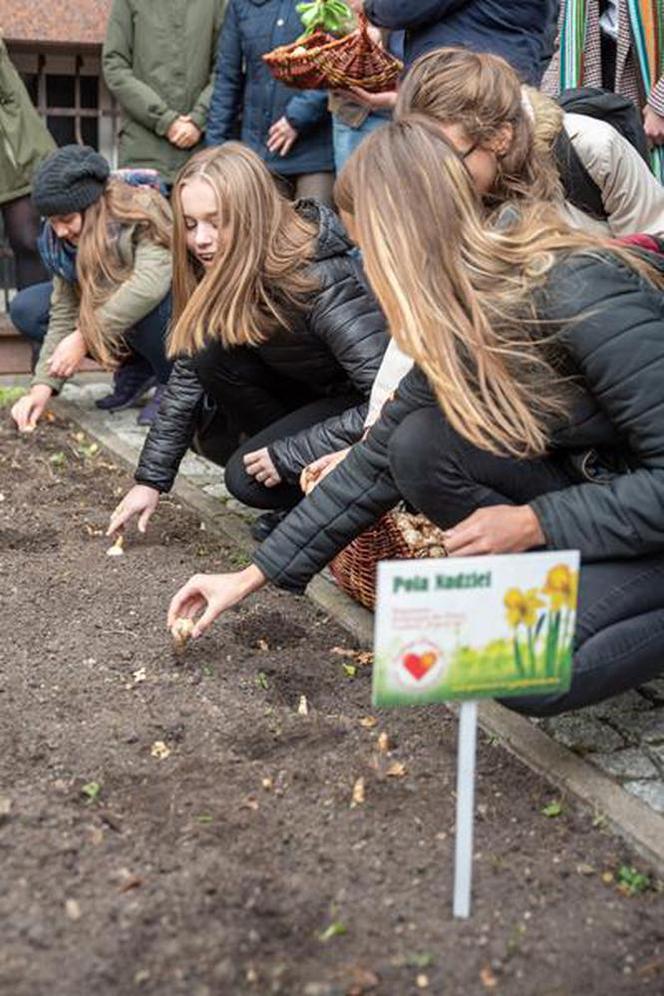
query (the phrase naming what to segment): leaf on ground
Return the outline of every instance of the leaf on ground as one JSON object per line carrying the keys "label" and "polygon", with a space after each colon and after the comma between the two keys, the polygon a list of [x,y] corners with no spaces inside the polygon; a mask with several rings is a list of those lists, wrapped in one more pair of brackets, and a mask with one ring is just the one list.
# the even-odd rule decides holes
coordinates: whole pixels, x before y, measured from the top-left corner
{"label": "leaf on ground", "polygon": [[301,695],[299,699],[299,703],[297,709],[297,713],[300,715],[307,716],[309,712],[308,704],[307,699],[305,695]]}
{"label": "leaf on ground", "polygon": [[362,727],[366,729],[371,729],[378,725],[378,719],[372,716],[367,716],[362,718],[361,718],[359,722]]}
{"label": "leaf on ground", "polygon": [[584,876],[590,876],[595,874],[595,868],[591,865],[586,863],[582,863],[578,865],[577,864],[576,869],[577,873]]}
{"label": "leaf on ground", "polygon": [[350,978],[349,986],[346,990],[346,996],[363,996],[368,993],[372,992],[378,987],[380,980],[378,976],[372,971],[363,968],[359,966],[350,966],[348,970]]}
{"label": "leaf on ground", "polygon": [[74,922],[79,920],[82,914],[79,903],[74,898],[68,898],[65,902],[65,912],[67,917]]}
{"label": "leaf on ground", "polygon": [[85,784],[81,787],[81,794],[84,795],[87,799],[88,804],[95,802],[99,799],[102,787],[101,784],[95,781],[92,781]]}
{"label": "leaf on ground", "polygon": [[365,782],[364,778],[359,778],[355,781],[352,792],[351,808],[354,808],[365,803]]}
{"label": "leaf on ground", "polygon": [[140,876],[129,874],[119,886],[119,891],[122,893],[126,893],[142,886],[144,881]]}
{"label": "leaf on ground", "polygon": [[242,809],[248,809],[252,811],[258,811],[259,807],[259,803],[255,796],[250,795],[241,801],[239,808]]}
{"label": "leaf on ground", "polygon": [[497,987],[498,981],[494,973],[489,965],[482,967],[480,974],[480,979],[483,986],[487,989],[494,989]]}
{"label": "leaf on ground", "polygon": [[358,668],[354,665],[345,663],[342,666],[345,673],[347,677],[353,678],[356,676]]}
{"label": "leaf on ground", "polygon": [[256,644],[259,650],[265,651],[269,651],[270,648],[268,642],[264,638],[259,638]]}
{"label": "leaf on ground", "polygon": [[318,937],[321,942],[325,943],[338,936],[344,936],[347,932],[347,928],[341,921],[333,921],[326,929],[319,933]]}
{"label": "leaf on ground", "polygon": [[150,752],[151,756],[159,760],[163,760],[169,757],[171,753],[171,750],[164,741],[158,740],[153,743]]}
{"label": "leaf on ground", "polygon": [[636,867],[623,865],[618,869],[617,878],[618,890],[624,894],[630,896],[637,895],[646,891],[650,888],[651,882],[650,877],[646,874],[639,871]]}
{"label": "leaf on ground", "polygon": [[351,659],[359,666],[370,666],[373,662],[373,653],[369,651],[355,650],[338,646],[331,648],[330,652],[339,656]]}
{"label": "leaf on ground", "polygon": [[406,765],[401,762],[395,761],[388,766],[385,776],[398,778],[405,777],[407,773]]}
{"label": "leaf on ground", "polygon": [[542,815],[549,818],[555,818],[561,815],[563,808],[561,802],[557,800],[554,800],[541,809]]}
{"label": "leaf on ground", "polygon": [[133,680],[136,685],[147,680],[146,668],[142,667],[133,672]]}
{"label": "leaf on ground", "polygon": [[390,749],[391,746],[389,736],[387,732],[383,731],[379,734],[376,742],[376,746],[378,751],[382,753],[387,753]]}

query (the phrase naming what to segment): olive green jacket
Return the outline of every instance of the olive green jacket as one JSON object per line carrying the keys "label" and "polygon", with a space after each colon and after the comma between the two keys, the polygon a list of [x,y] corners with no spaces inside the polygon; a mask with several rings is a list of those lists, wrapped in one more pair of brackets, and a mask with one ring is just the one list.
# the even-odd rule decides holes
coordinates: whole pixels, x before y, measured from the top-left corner
{"label": "olive green jacket", "polygon": [[33,172],[42,159],[56,147],[54,142],[32,103],[20,77],[10,60],[5,44],[0,37],[0,204],[30,194]]}
{"label": "olive green jacket", "polygon": [[156,168],[168,182],[199,146],[189,149],[178,149],[167,140],[166,133],[178,116],[188,114],[199,128],[204,131],[212,91],[217,39],[227,0],[113,0],[102,57],[104,79],[123,110],[119,154],[120,166]]}
{"label": "olive green jacket", "polygon": [[[127,225],[120,232],[118,247],[120,257],[125,264],[132,267],[132,271],[126,280],[120,284],[97,312],[104,335],[109,342],[117,341],[161,302],[170,289],[172,277],[172,259],[170,250],[155,243],[144,234],[139,225]],[[60,277],[54,276],[48,331],[41,348],[37,365],[31,383],[48,385],[56,393],[60,391],[65,381],[49,374],[48,364],[58,344],[78,327],[80,303],[78,285],[71,284]]]}

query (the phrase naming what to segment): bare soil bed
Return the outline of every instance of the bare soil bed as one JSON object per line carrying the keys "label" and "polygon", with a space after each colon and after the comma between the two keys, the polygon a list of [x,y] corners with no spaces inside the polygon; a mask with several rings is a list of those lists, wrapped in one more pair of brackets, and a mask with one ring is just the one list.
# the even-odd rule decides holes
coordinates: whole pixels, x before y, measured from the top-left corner
{"label": "bare soil bed", "polygon": [[[485,736],[479,745],[474,906],[470,922],[455,922],[451,915],[456,721],[441,707],[371,715],[369,666],[332,648],[352,648],[350,638],[307,602],[271,590],[231,614],[179,659],[164,626],[168,599],[195,570],[236,568],[243,559],[176,502],[164,501],[145,539],[129,538],[124,557],[109,558],[100,531],[131,478],[71,425],[56,419],[25,439],[11,431],[5,411],[0,426],[0,856],[0,992],[5,996],[181,996],[314,996],[502,993],[544,996],[664,992],[664,892],[656,881],[633,897],[618,888],[621,865],[645,867],[602,827],[601,815],[581,811]],[[350,805],[358,779],[364,779],[364,800]],[[379,750],[381,732],[389,734],[390,752]],[[297,711],[305,695],[309,714]]]}

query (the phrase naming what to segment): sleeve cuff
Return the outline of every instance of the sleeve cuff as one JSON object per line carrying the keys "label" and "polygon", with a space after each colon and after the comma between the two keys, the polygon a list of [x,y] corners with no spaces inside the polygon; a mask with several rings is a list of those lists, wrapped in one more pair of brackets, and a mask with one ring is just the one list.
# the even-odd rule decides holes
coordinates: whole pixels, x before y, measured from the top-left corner
{"label": "sleeve cuff", "polygon": [[664,77],[653,88],[649,96],[647,103],[655,113],[663,117],[664,117]]}
{"label": "sleeve cuff", "polygon": [[172,125],[180,115],[178,113],[169,109],[161,115],[157,122],[155,129],[155,133],[160,136],[164,137]]}
{"label": "sleeve cuff", "polygon": [[65,380],[56,378],[44,377],[35,376],[30,382],[30,387],[41,385],[48,386],[56,395],[60,393],[65,383]]}
{"label": "sleeve cuff", "polygon": [[207,115],[205,111],[200,109],[196,110],[192,110],[189,115],[193,123],[203,132],[205,132]]}

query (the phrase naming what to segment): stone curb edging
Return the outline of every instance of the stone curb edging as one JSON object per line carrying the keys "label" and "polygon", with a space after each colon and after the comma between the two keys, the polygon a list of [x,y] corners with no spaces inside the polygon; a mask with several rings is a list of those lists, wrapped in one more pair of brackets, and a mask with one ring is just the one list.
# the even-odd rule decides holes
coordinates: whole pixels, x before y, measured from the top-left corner
{"label": "stone curb edging", "polygon": [[[632,848],[655,868],[660,875],[664,875],[664,819],[644,803],[624,790],[618,782],[554,740],[530,721],[493,701],[484,701],[479,710],[480,725],[485,732],[499,738],[503,745],[523,763],[575,797],[580,803],[604,818],[608,827],[623,837]],[[251,553],[255,546],[248,527],[239,514],[226,508],[218,499],[210,496],[180,475],[171,493],[199,515],[212,528],[222,533],[245,553]],[[329,580],[320,574],[308,586],[306,596],[351,634],[362,646],[371,647],[373,638],[373,615],[355,603]],[[58,413],[76,423],[131,470],[136,466],[137,451],[107,427],[100,414],[82,409],[74,403],[58,398],[52,405]]]}

